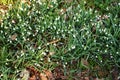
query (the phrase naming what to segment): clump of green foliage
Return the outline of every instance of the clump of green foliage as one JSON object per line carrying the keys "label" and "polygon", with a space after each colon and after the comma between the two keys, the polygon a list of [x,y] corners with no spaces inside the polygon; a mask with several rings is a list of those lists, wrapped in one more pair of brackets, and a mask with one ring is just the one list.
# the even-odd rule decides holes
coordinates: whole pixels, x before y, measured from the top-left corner
{"label": "clump of green foliage", "polygon": [[[76,71],[84,69],[90,69],[92,70],[95,65],[97,65],[101,67],[110,71],[113,66],[115,66],[119,67],[120,65],[120,35],[120,25],[119,12],[120,8],[119,4],[114,5],[113,7],[112,2],[107,8],[106,6],[107,13],[104,13],[94,8],[90,7],[86,8],[86,3],[84,2],[78,3],[78,1],[72,2],[68,4],[63,3],[62,1],[56,0],[56,2],[51,0],[50,2],[43,3],[41,2],[32,0],[30,4],[18,3],[22,6],[16,7],[10,10],[5,16],[1,24],[0,25],[0,64],[3,66],[0,66],[0,73],[2,79],[7,79],[16,80],[17,76],[16,76],[19,71],[23,68],[27,66],[34,66],[38,68],[40,70],[45,69],[49,69],[53,70],[55,66],[60,65],[62,65],[64,69],[65,74],[68,75],[66,72],[70,70],[69,75],[70,79]],[[81,64],[81,57],[85,59],[89,62],[90,66],[85,66]],[[45,57],[47,57],[47,63],[45,63],[46,61]],[[75,61],[75,65],[73,67],[73,65],[74,60]],[[11,75],[9,74],[13,74],[12,77],[7,75]],[[61,4],[66,4],[62,7]],[[51,56],[50,53],[55,53]],[[98,77],[98,74],[94,76]],[[114,11],[115,9],[115,12],[111,12]]]}
{"label": "clump of green foliage", "polygon": [[9,4],[13,4],[16,0],[0,0],[0,4],[9,5]]}

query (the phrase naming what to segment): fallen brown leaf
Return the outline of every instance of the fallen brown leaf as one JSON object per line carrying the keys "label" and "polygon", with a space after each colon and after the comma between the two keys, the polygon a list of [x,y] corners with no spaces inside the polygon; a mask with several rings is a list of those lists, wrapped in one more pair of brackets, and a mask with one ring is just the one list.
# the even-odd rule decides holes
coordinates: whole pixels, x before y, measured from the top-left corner
{"label": "fallen brown leaf", "polygon": [[52,72],[49,70],[44,70],[43,72],[45,73],[49,80],[54,80],[54,78]]}
{"label": "fallen brown leaf", "polygon": [[48,80],[45,74],[41,73],[40,76],[41,80]]}
{"label": "fallen brown leaf", "polygon": [[21,80],[28,80],[29,78],[30,72],[28,70],[24,69],[25,70],[22,70],[20,74]]}
{"label": "fallen brown leaf", "polygon": [[83,58],[81,60],[82,67],[83,66],[87,68],[89,67],[89,64],[87,60]]}
{"label": "fallen brown leaf", "polygon": [[16,39],[18,35],[16,34],[14,34],[11,36],[11,40],[15,40]]}
{"label": "fallen brown leaf", "polygon": [[52,44],[56,43],[60,41],[60,39],[56,39],[58,40],[53,40],[53,41],[46,43],[48,44]]}

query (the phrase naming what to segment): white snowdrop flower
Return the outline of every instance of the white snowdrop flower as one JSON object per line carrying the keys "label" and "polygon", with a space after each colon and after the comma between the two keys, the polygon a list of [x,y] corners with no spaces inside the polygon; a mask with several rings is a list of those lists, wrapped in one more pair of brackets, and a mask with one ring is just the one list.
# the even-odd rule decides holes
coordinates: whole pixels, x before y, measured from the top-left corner
{"label": "white snowdrop flower", "polygon": [[106,39],[106,37],[102,37],[105,39]]}
{"label": "white snowdrop flower", "polygon": [[0,77],[3,77],[3,74],[0,74]]}
{"label": "white snowdrop flower", "polygon": [[7,7],[12,8],[12,4],[8,4],[10,5]]}
{"label": "white snowdrop flower", "polygon": [[52,45],[57,46],[57,44],[55,43]]}
{"label": "white snowdrop flower", "polygon": [[107,40],[109,40],[108,36],[106,39]]}
{"label": "white snowdrop flower", "polygon": [[98,56],[94,56],[97,58],[98,58]]}
{"label": "white snowdrop flower", "polygon": [[40,14],[42,12],[39,11],[38,13]]}
{"label": "white snowdrop flower", "polygon": [[59,19],[59,17],[58,17],[54,20],[58,21]]}
{"label": "white snowdrop flower", "polygon": [[38,49],[41,49],[41,46],[39,46]]}
{"label": "white snowdrop flower", "polygon": [[6,35],[7,35],[6,31],[5,34]]}
{"label": "white snowdrop flower", "polygon": [[75,49],[75,45],[73,45],[72,44],[71,49]]}
{"label": "white snowdrop flower", "polygon": [[34,65],[39,67],[41,66],[37,63],[34,64]]}
{"label": "white snowdrop flower", "polygon": [[56,3],[58,1],[56,0],[52,0],[52,2]]}
{"label": "white snowdrop flower", "polygon": [[47,55],[45,54],[47,53],[43,52],[40,54]]}
{"label": "white snowdrop flower", "polygon": [[6,61],[9,61],[7,58]]}
{"label": "white snowdrop flower", "polygon": [[58,34],[59,34],[58,30],[57,33]]}
{"label": "white snowdrop flower", "polygon": [[106,29],[102,29],[103,32],[106,32]]}
{"label": "white snowdrop flower", "polygon": [[14,27],[13,30],[16,30]]}
{"label": "white snowdrop flower", "polygon": [[58,64],[59,64],[59,62],[55,62]]}
{"label": "white snowdrop flower", "polygon": [[63,30],[60,31],[63,33]]}
{"label": "white snowdrop flower", "polygon": [[61,59],[63,60],[64,59],[61,55]]}
{"label": "white snowdrop flower", "polygon": [[107,10],[109,10],[108,6],[106,9]]}
{"label": "white snowdrop flower", "polygon": [[17,38],[14,39],[17,41]]}
{"label": "white snowdrop flower", "polygon": [[62,37],[65,37],[65,34],[62,34]]}
{"label": "white snowdrop flower", "polygon": [[73,19],[76,20],[77,19],[74,15]]}
{"label": "white snowdrop flower", "polygon": [[9,18],[9,13],[6,13],[7,18]]}
{"label": "white snowdrop flower", "polygon": [[57,22],[55,20],[54,24],[57,25]]}
{"label": "white snowdrop flower", "polygon": [[64,9],[61,9],[60,12],[62,14],[64,14]]}
{"label": "white snowdrop flower", "polygon": [[44,29],[42,29],[42,32],[44,32]]}
{"label": "white snowdrop flower", "polygon": [[10,40],[11,39],[7,39],[8,43]]}
{"label": "white snowdrop flower", "polygon": [[35,52],[35,49],[32,49],[32,52]]}
{"label": "white snowdrop flower", "polygon": [[79,19],[75,20],[78,22],[79,22]]}
{"label": "white snowdrop flower", "polygon": [[39,0],[35,2],[39,4],[42,5],[42,2]]}
{"label": "white snowdrop flower", "polygon": [[51,62],[50,58],[48,56],[48,62]]}
{"label": "white snowdrop flower", "polygon": [[21,57],[24,56],[24,53],[21,53],[20,57],[21,55]]}
{"label": "white snowdrop flower", "polygon": [[43,58],[39,59],[42,61],[43,61]]}
{"label": "white snowdrop flower", "polygon": [[5,64],[6,65],[8,65],[7,61]]}
{"label": "white snowdrop flower", "polygon": [[59,28],[58,31],[61,31]]}
{"label": "white snowdrop flower", "polygon": [[81,46],[84,47],[84,45]]}
{"label": "white snowdrop flower", "polygon": [[35,6],[35,4],[31,4],[33,5],[34,8]]}
{"label": "white snowdrop flower", "polygon": [[1,8],[0,12],[4,13],[6,12],[2,9]]}
{"label": "white snowdrop flower", "polygon": [[8,27],[6,26],[3,28],[8,29]]}
{"label": "white snowdrop flower", "polygon": [[87,31],[86,33],[88,36],[89,32],[89,31]]}
{"label": "white snowdrop flower", "polygon": [[19,22],[23,21],[21,20],[23,19],[19,18]]}
{"label": "white snowdrop flower", "polygon": [[54,29],[56,29],[56,26],[53,26]]}
{"label": "white snowdrop flower", "polygon": [[[1,27],[3,27],[3,23],[1,23]],[[2,22],[2,21],[1,20],[1,22]]]}
{"label": "white snowdrop flower", "polygon": [[117,4],[120,6],[120,3]]}
{"label": "white snowdrop flower", "polygon": [[72,31],[68,31],[69,35],[71,32]]}
{"label": "white snowdrop flower", "polygon": [[107,51],[108,50],[105,50],[105,54]]}
{"label": "white snowdrop flower", "polygon": [[26,25],[26,23],[23,23],[23,25]]}
{"label": "white snowdrop flower", "polygon": [[79,15],[77,12],[76,15]]}
{"label": "white snowdrop flower", "polygon": [[23,31],[22,33],[21,33],[23,37],[24,35]]}
{"label": "white snowdrop flower", "polygon": [[67,49],[70,51],[71,51],[71,48]]}
{"label": "white snowdrop flower", "polygon": [[53,37],[53,40],[57,39],[55,38],[57,37]]}
{"label": "white snowdrop flower", "polygon": [[99,11],[95,10],[95,14],[96,13]]}
{"label": "white snowdrop flower", "polygon": [[21,80],[21,78],[17,78],[17,80]]}
{"label": "white snowdrop flower", "polygon": [[86,1],[84,0],[84,4],[86,4]]}
{"label": "white snowdrop flower", "polygon": [[98,49],[97,51],[99,52],[101,50]]}
{"label": "white snowdrop flower", "polygon": [[1,30],[1,33],[3,33],[3,30]]}
{"label": "white snowdrop flower", "polygon": [[77,35],[73,34],[73,37],[76,38],[76,36]]}
{"label": "white snowdrop flower", "polygon": [[33,34],[33,38],[35,35],[36,34]]}
{"label": "white snowdrop flower", "polygon": [[37,28],[36,32],[38,33],[39,30]]}
{"label": "white snowdrop flower", "polygon": [[29,26],[28,28],[31,30],[33,29]]}
{"label": "white snowdrop flower", "polygon": [[17,55],[17,58],[21,57]]}
{"label": "white snowdrop flower", "polygon": [[63,65],[64,69],[66,66],[67,65]]}
{"label": "white snowdrop flower", "polygon": [[12,23],[15,23],[15,20],[12,20]]}
{"label": "white snowdrop flower", "polygon": [[13,25],[9,24],[10,27]]}
{"label": "white snowdrop flower", "polygon": [[16,73],[20,72],[18,71],[20,70],[16,70]]}
{"label": "white snowdrop flower", "polygon": [[93,41],[96,43],[96,40]]}
{"label": "white snowdrop flower", "polygon": [[101,60],[100,62],[102,63],[104,61]]}
{"label": "white snowdrop flower", "polygon": [[12,43],[11,39],[10,42],[11,43]]}
{"label": "white snowdrop flower", "polygon": [[50,45],[50,43],[45,44],[48,45]]}
{"label": "white snowdrop flower", "polygon": [[73,32],[75,30],[72,29],[69,31]]}
{"label": "white snowdrop flower", "polygon": [[119,54],[119,52],[116,52],[116,54]]}
{"label": "white snowdrop flower", "polygon": [[25,11],[27,11],[26,7],[24,10]]}
{"label": "white snowdrop flower", "polygon": [[26,33],[29,35],[32,33],[28,32]]}
{"label": "white snowdrop flower", "polygon": [[69,7],[68,7],[66,11],[70,11],[69,12],[72,10],[72,6],[71,6]]}
{"label": "white snowdrop flower", "polygon": [[84,50],[86,50],[86,46],[85,45]]}
{"label": "white snowdrop flower", "polygon": [[111,34],[108,34],[108,36],[111,36]]}
{"label": "white snowdrop flower", "polygon": [[110,57],[111,58],[113,58],[112,54]]}
{"label": "white snowdrop flower", "polygon": [[[85,13],[86,14],[88,14],[87,10]],[[86,19],[85,18],[85,20],[86,20]]]}
{"label": "white snowdrop flower", "polygon": [[105,46],[108,47],[108,44]]}
{"label": "white snowdrop flower", "polygon": [[23,37],[23,40],[26,41],[26,39],[27,38]]}
{"label": "white snowdrop flower", "polygon": [[31,45],[30,49],[31,51],[33,47]]}
{"label": "white snowdrop flower", "polygon": [[17,17],[20,18],[20,16],[17,12]]}
{"label": "white snowdrop flower", "polygon": [[29,15],[30,15],[30,11],[26,14]]}
{"label": "white snowdrop flower", "polygon": [[90,7],[89,13],[92,14],[92,9]]}

